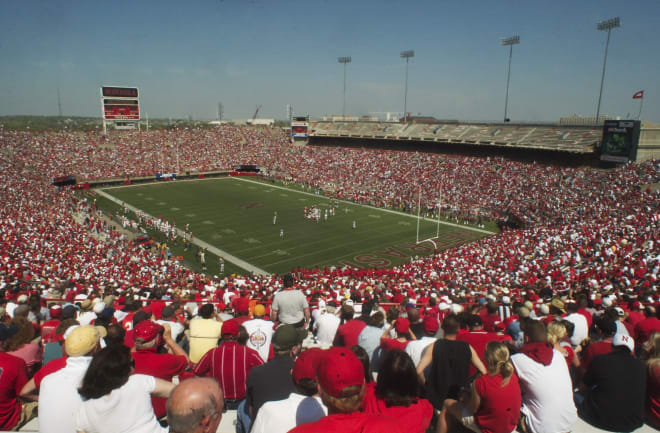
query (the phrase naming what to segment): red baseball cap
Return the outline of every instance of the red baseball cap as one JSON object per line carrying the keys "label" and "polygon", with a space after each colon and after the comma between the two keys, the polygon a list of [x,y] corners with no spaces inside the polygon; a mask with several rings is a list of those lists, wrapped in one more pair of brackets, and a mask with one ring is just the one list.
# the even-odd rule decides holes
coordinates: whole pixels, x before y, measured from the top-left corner
{"label": "red baseball cap", "polygon": [[320,360],[317,372],[317,379],[321,388],[329,395],[339,398],[342,392],[346,387],[365,384],[364,371],[362,363],[350,349],[343,347],[334,347],[324,352]]}
{"label": "red baseball cap", "polygon": [[222,335],[227,335],[238,336],[239,332],[239,326],[240,326],[238,321],[234,319],[231,319],[222,323]]}
{"label": "red baseball cap", "polygon": [[135,327],[134,334],[134,338],[137,339],[139,338],[146,342],[154,339],[162,331],[162,326],[150,320],[143,320]]}
{"label": "red baseball cap", "polygon": [[402,318],[398,318],[397,320],[396,318],[395,328],[396,332],[400,334],[404,334],[409,332],[410,327],[410,323],[408,319]]}
{"label": "red baseball cap", "polygon": [[293,368],[292,375],[294,382],[298,383],[301,379],[316,379],[317,371],[320,361],[324,354],[324,351],[319,348],[312,348],[302,352],[296,360]]}

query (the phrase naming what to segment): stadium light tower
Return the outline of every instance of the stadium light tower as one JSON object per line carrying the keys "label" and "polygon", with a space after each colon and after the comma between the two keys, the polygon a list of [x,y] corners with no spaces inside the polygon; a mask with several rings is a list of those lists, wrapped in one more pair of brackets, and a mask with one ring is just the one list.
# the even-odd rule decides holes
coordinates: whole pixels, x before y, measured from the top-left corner
{"label": "stadium light tower", "polygon": [[512,57],[512,53],[513,45],[520,44],[520,36],[516,35],[508,38],[501,39],[500,43],[504,46],[509,46],[509,60],[507,73],[506,94],[505,98],[504,117],[504,122],[508,121],[507,115],[508,105],[508,100],[510,77],[510,73]]}
{"label": "stadium light tower", "polygon": [[596,125],[600,124],[599,123],[599,119],[601,100],[604,80],[608,50],[610,38],[611,29],[620,27],[620,17],[616,17],[607,20],[601,21],[597,23],[597,30],[602,31],[607,31],[607,37],[604,60],[601,79],[600,88],[597,107],[596,120]]}
{"label": "stadium light tower", "polygon": [[407,99],[408,77],[408,68],[409,58],[414,57],[414,50],[408,50],[400,52],[400,57],[406,59],[405,85],[404,96],[404,123],[407,123]]}
{"label": "stadium light tower", "polygon": [[343,94],[342,116],[342,120],[345,120],[345,116],[346,94],[346,72],[347,68],[346,67],[349,62],[350,64],[352,60],[353,59],[349,56],[345,57],[338,57],[338,63],[343,64],[344,68]]}

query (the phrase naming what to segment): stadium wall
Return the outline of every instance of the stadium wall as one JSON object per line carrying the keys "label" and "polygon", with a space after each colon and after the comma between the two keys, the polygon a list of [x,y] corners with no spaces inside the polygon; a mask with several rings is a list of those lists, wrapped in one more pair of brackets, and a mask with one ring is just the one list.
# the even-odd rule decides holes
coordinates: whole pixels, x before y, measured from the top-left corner
{"label": "stadium wall", "polygon": [[653,159],[660,159],[660,125],[649,125],[645,126],[645,122],[643,122],[641,130],[637,154],[637,162],[641,162]]}
{"label": "stadium wall", "polygon": [[425,152],[430,153],[455,154],[484,157],[504,157],[510,159],[529,162],[533,161],[568,166],[599,166],[600,162],[595,153],[583,154],[516,147],[510,147],[490,146],[482,144],[474,145],[458,143],[446,143],[422,141],[411,141],[368,139],[337,137],[310,137],[310,145],[323,146],[330,146],[392,150]]}

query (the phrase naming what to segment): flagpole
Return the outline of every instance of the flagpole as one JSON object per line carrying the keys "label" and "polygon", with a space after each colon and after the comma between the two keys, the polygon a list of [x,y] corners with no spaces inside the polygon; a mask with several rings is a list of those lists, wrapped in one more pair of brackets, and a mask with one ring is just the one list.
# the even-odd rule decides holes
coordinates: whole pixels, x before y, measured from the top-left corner
{"label": "flagpole", "polygon": [[638,115],[637,120],[640,120],[641,116],[642,109],[643,105],[643,99],[644,101],[643,95],[641,99],[640,97],[640,106]]}

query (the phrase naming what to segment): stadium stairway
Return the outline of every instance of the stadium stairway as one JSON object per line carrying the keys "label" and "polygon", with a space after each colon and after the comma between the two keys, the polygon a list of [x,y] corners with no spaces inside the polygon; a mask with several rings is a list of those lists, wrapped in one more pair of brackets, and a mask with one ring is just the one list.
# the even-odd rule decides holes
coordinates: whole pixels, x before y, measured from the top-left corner
{"label": "stadium stairway", "polygon": [[[235,433],[236,412],[235,410],[231,410],[224,413],[220,424],[217,433]],[[593,427],[579,418],[577,423],[570,433],[608,433],[604,430],[598,429]],[[21,429],[18,431],[25,432],[38,432],[38,419],[34,419]],[[633,432],[635,433],[650,433],[658,431],[647,425],[645,425]]]}

